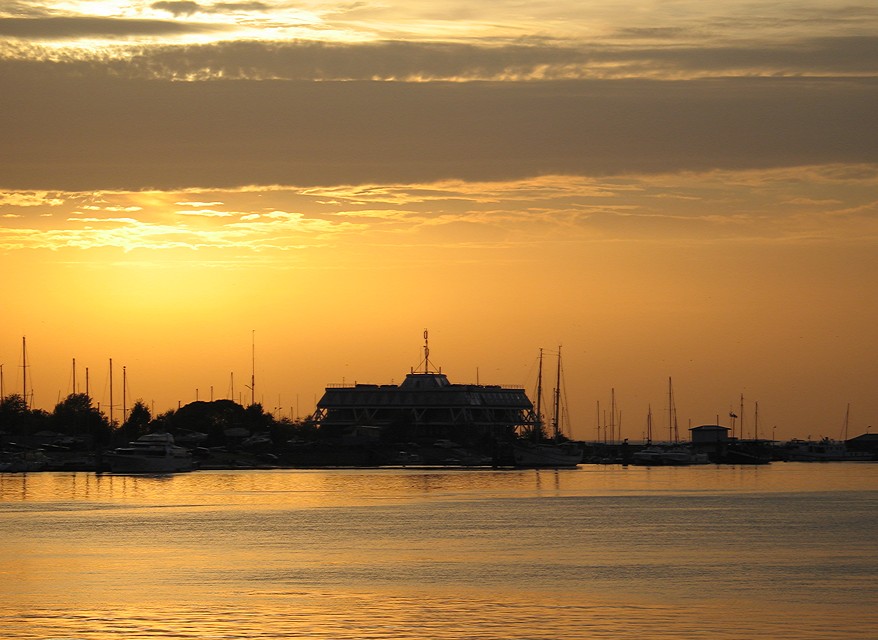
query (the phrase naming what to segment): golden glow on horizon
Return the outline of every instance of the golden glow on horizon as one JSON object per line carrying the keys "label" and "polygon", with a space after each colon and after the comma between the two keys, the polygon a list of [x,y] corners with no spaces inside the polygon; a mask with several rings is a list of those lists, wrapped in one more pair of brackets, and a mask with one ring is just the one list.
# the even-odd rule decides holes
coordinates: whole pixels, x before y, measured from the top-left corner
{"label": "golden glow on horizon", "polygon": [[863,429],[878,420],[876,340],[878,273],[873,265],[878,239],[878,162],[873,121],[878,65],[870,49],[878,12],[832,0],[797,0],[791,4],[675,2],[442,2],[419,0],[403,4],[156,2],[149,0],[22,2],[0,9],[0,101],[10,115],[0,133],[9,151],[0,172],[0,258],[6,299],[0,349],[7,389],[16,389],[21,335],[28,335],[36,405],[49,410],[70,387],[70,357],[92,367],[97,382],[109,357],[128,367],[133,393],[162,411],[201,396],[225,397],[231,371],[241,383],[249,375],[251,331],[257,331],[257,384],[263,405],[307,415],[327,382],[395,382],[419,361],[420,331],[430,326],[436,357],[455,382],[484,382],[525,385],[537,349],[564,345],[575,437],[591,435],[594,402],[616,388],[633,438],[650,404],[660,407],[668,375],[678,381],[681,415],[712,423],[744,391],[781,435],[837,435],[835,425],[849,401]]}
{"label": "golden glow on horizon", "polygon": [[[878,348],[871,326],[878,307],[860,292],[876,276],[870,262],[876,233],[875,177],[863,167],[857,180],[828,166],[797,170],[716,172],[700,175],[628,176],[602,180],[557,176],[514,182],[473,184],[453,181],[431,184],[291,189],[190,190],[174,193],[6,193],[2,210],[18,212],[4,231],[4,264],[10,267],[6,290],[18,304],[6,314],[7,334],[0,348],[8,389],[15,389],[20,335],[28,335],[37,404],[48,409],[70,389],[70,357],[92,368],[94,396],[106,405],[106,360],[128,365],[131,399],[143,397],[159,411],[199,398],[226,397],[233,371],[240,391],[249,373],[249,332],[257,330],[257,383],[262,404],[282,415],[309,413],[326,383],[398,381],[418,360],[420,330],[429,325],[436,360],[455,382],[473,382],[480,367],[482,382],[529,385],[536,348],[564,344],[574,436],[591,436],[594,400],[606,402],[612,386],[625,410],[627,435],[638,438],[646,405],[661,406],[667,375],[675,376],[681,413],[702,424],[724,415],[739,393],[761,400],[760,415],[782,435],[835,434],[833,421],[850,398],[866,404],[875,365],[867,355]],[[801,388],[824,390],[811,400],[801,399]]]}
{"label": "golden glow on horizon", "polygon": [[868,166],[839,175],[838,168],[832,166],[762,171],[717,171],[701,174],[614,177],[610,179],[558,176],[490,183],[448,181],[430,184],[347,186],[299,189],[293,188],[218,190],[175,192],[108,192],[98,193],[0,192],[0,213],[6,222],[0,230],[0,249],[7,251],[30,249],[82,249],[113,247],[124,250],[213,249],[228,251],[224,260],[264,259],[283,267],[284,258],[253,257],[253,253],[297,251],[349,245],[352,252],[359,246],[474,246],[515,249],[538,242],[604,241],[650,243],[782,242],[787,244],[837,241],[857,244],[878,238],[873,194],[878,187],[876,171]]}

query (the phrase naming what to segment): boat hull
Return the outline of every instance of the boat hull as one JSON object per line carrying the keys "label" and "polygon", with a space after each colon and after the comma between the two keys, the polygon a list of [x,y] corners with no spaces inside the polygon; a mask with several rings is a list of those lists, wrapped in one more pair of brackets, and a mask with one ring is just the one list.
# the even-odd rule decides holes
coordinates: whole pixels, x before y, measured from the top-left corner
{"label": "boat hull", "polygon": [[106,454],[103,461],[112,473],[133,474],[160,474],[193,471],[194,465],[192,456],[188,449],[175,445],[172,435],[165,433],[153,433],[141,437],[127,446],[116,449]]}
{"label": "boat hull", "polygon": [[646,466],[681,466],[704,465],[710,463],[708,455],[704,453],[695,453],[686,449],[670,449],[648,448],[633,454],[632,460],[635,465]]}
{"label": "boat hull", "polygon": [[157,474],[187,472],[194,469],[193,461],[189,458],[173,457],[153,457],[110,455],[106,459],[110,472],[124,474]]}
{"label": "boat hull", "polygon": [[568,467],[575,467],[582,462],[583,452],[573,445],[537,444],[520,444],[513,447],[513,455],[515,466],[532,468],[541,467],[553,468]]}

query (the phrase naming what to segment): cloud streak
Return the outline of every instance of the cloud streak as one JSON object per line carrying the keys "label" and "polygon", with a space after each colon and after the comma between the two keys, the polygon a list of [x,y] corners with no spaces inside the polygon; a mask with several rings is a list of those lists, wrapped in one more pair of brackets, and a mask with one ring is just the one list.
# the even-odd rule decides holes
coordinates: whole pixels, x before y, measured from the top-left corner
{"label": "cloud streak", "polygon": [[[877,167],[842,170],[838,165],[764,171],[719,171],[682,175],[662,174],[605,178],[549,176],[515,182],[475,183],[453,181],[428,184],[391,184],[302,189],[241,190],[154,194],[133,192],[103,193],[54,193],[52,205],[17,207],[18,193],[0,193],[0,216],[8,216],[7,229],[0,228],[0,250],[116,247],[124,249],[211,248],[226,251],[228,260],[249,261],[253,251],[287,252],[291,249],[345,246],[359,250],[400,244],[454,247],[475,241],[482,247],[519,251],[535,242],[586,243],[597,241],[707,244],[744,241],[766,243],[835,242],[849,245],[871,243],[878,239],[875,192],[878,181]],[[49,209],[57,214],[48,219],[41,216]],[[190,206],[213,201],[211,208]],[[173,209],[183,201],[192,208]],[[199,199],[182,201],[180,195]]]}
{"label": "cloud streak", "polygon": [[216,3],[207,5],[194,2],[190,0],[180,0],[176,1],[161,1],[151,4],[151,8],[168,12],[176,16],[188,16],[200,13],[210,14],[215,13],[242,12],[260,12],[269,11],[271,7],[267,4],[262,2]]}
{"label": "cloud streak", "polygon": [[183,83],[89,78],[58,80],[49,85],[21,76],[7,81],[0,102],[5,117],[0,124],[6,151],[0,160],[0,187],[28,190],[170,189],[256,185],[312,185],[434,182],[441,179],[500,180],[547,174],[591,175],[878,162],[878,131],[871,124],[878,109],[878,79],[735,79],[678,82],[624,81],[441,83],[224,81]]}
{"label": "cloud streak", "polygon": [[162,36],[220,31],[228,29],[222,26],[163,20],[137,19],[126,19],[84,16],[60,16],[55,17],[21,18],[0,18],[0,36],[14,38],[43,40],[97,37]]}
{"label": "cloud streak", "polygon": [[[656,78],[665,79],[735,76],[878,76],[878,36],[853,35],[800,38],[793,41],[775,43],[749,42],[745,46],[711,43],[670,42],[645,46],[635,39],[626,43],[599,43],[579,44],[532,38],[516,43],[482,41],[473,43],[388,41],[363,43],[295,42],[243,40],[203,44],[125,46],[90,55],[7,46],[3,65],[6,74],[27,73],[48,78],[103,75],[121,78],[164,80],[221,79],[260,80],[372,80],[421,81],[436,80],[463,81]],[[181,33],[224,28],[218,26],[141,20],[137,28],[177,30]],[[56,37],[65,32],[81,36],[100,33],[104,20],[85,20],[85,24],[59,24]],[[115,25],[117,36],[133,25]],[[50,64],[40,65],[22,62],[42,60]]]}

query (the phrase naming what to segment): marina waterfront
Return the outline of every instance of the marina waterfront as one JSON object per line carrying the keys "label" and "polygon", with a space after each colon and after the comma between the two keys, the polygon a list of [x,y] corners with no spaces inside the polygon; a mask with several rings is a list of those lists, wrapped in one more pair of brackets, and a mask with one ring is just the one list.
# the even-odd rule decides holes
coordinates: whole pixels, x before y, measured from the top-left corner
{"label": "marina waterfront", "polygon": [[565,470],[368,469],[212,471],[154,477],[72,473],[0,474],[0,637],[11,639],[404,638],[470,639],[689,638],[873,639],[878,623],[878,465],[854,463],[781,463],[764,466],[633,467],[591,465]]}

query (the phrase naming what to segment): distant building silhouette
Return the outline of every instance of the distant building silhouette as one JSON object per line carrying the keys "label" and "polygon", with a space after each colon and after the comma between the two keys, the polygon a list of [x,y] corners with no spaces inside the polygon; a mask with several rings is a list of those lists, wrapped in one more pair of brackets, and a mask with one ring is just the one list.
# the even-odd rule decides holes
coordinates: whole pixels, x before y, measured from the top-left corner
{"label": "distant building silhouette", "polygon": [[357,384],[352,386],[329,385],[318,403],[314,418],[322,430],[340,433],[364,426],[380,428],[384,433],[400,440],[425,438],[436,439],[442,438],[464,443],[471,443],[486,439],[502,440],[512,438],[517,430],[533,427],[535,420],[533,406],[523,389],[479,384],[452,384],[443,373],[429,372],[409,373],[400,385]]}

